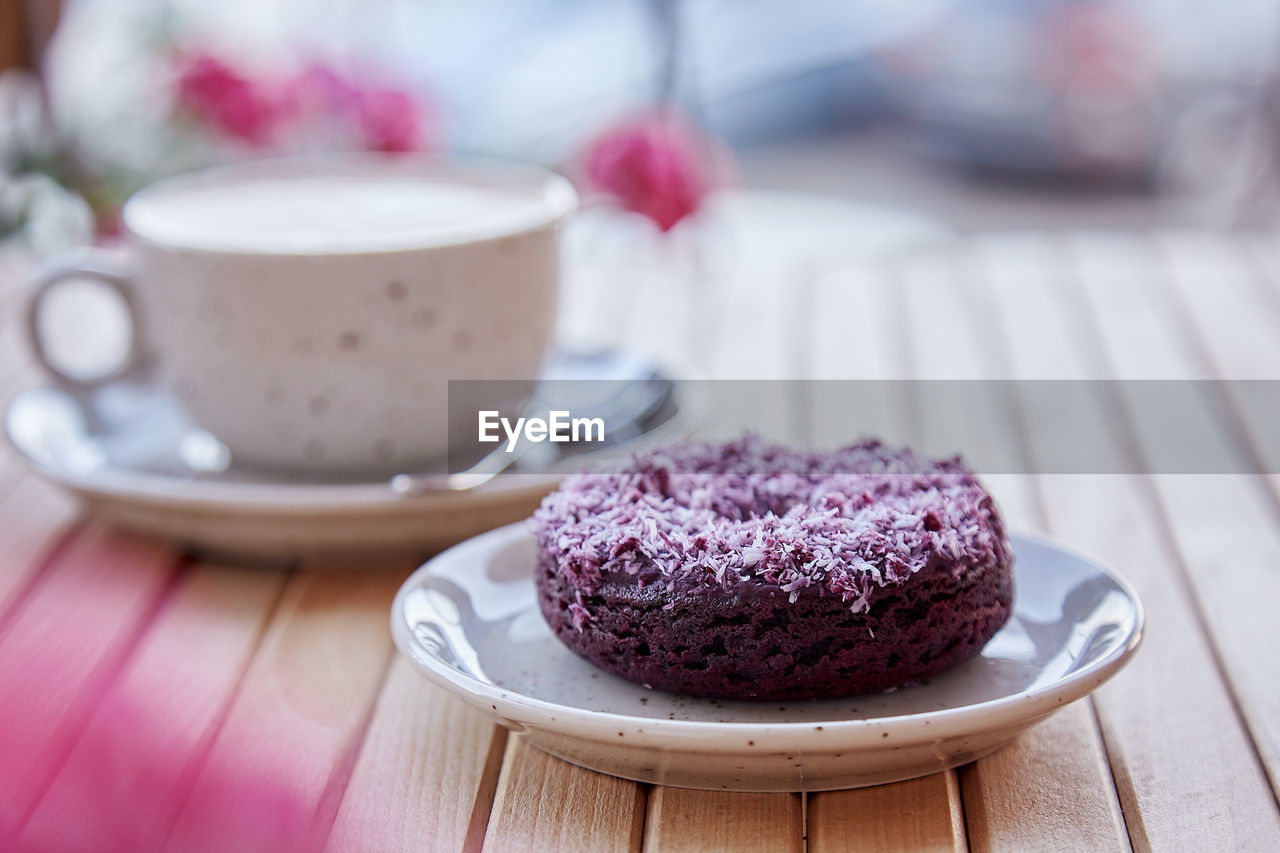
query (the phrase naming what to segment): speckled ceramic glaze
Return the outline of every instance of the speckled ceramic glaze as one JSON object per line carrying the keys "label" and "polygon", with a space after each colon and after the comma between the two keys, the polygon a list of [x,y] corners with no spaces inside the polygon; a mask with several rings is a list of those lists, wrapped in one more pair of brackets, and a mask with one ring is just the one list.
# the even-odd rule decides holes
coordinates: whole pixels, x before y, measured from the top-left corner
{"label": "speckled ceramic glaze", "polygon": [[[551,335],[557,291],[557,226],[576,204],[572,188],[561,178],[537,169],[505,166],[459,166],[424,160],[355,157],[227,167],[167,181],[144,190],[125,206],[124,223],[136,246],[136,268],[126,283],[149,358],[198,423],[225,442],[238,462],[271,468],[325,472],[413,469],[447,449],[447,380],[451,378],[530,378],[537,375]],[[502,199],[511,199],[511,215],[479,215],[473,210],[460,211],[456,222],[448,220],[447,200],[435,212],[441,221],[418,230],[410,226],[416,210],[408,204],[403,217],[380,211],[393,227],[355,238],[330,211],[309,235],[305,208],[293,228],[273,232],[269,216],[240,228],[195,228],[201,218],[235,215],[235,200],[220,207],[190,203],[203,192],[227,193],[261,180],[280,186],[317,180],[370,180],[486,193],[485,204],[501,213]],[[327,202],[312,186],[312,209]]]}
{"label": "speckled ceramic glaze", "polygon": [[884,693],[821,701],[745,702],[691,698],[646,688],[604,672],[570,652],[554,637],[538,609],[533,575],[537,559],[537,542],[523,523],[483,533],[435,557],[405,582],[392,605],[391,627],[398,648],[426,678],[549,753],[588,768],[649,783],[721,790],[758,791],[816,791],[879,784],[937,772],[990,754],[1036,722],[1092,691],[1117,672],[1138,648],[1143,624],[1142,608],[1134,592],[1120,577],[1090,560],[1035,538],[1014,536],[1016,591],[1013,615],[977,657],[920,684]]}

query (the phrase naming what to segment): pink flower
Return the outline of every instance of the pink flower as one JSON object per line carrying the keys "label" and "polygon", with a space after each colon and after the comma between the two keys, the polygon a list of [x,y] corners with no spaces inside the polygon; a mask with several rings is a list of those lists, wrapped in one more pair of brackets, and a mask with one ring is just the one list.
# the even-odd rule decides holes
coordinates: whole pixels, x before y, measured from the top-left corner
{"label": "pink flower", "polygon": [[360,122],[364,137],[365,148],[372,151],[393,152],[413,151],[422,148],[420,110],[418,102],[405,92],[392,89],[373,89],[362,93],[359,102]]}
{"label": "pink flower", "polygon": [[318,146],[339,149],[361,148],[372,151],[399,152],[424,148],[424,104],[401,89],[367,85],[324,64],[314,62],[281,81],[252,81],[217,57],[203,52],[184,57],[176,87],[177,105],[226,137],[262,146],[295,147],[300,143],[313,150]]}
{"label": "pink flower", "polygon": [[0,812],[0,850],[15,853],[56,853],[81,849],[112,853],[166,849],[190,851],[271,851],[275,853],[314,853],[323,839],[314,804],[297,791],[299,772],[288,766],[260,766],[251,754],[239,754],[217,765],[202,763],[201,752],[191,744],[192,731],[185,727],[191,712],[178,700],[124,682],[103,697],[82,729],[71,728],[32,698],[50,694],[49,683],[67,668],[63,657],[73,652],[51,644],[50,649],[35,648],[20,660],[12,651],[0,664],[0,790],[29,793],[33,785],[41,794],[28,802],[23,820],[12,821],[16,807]]}
{"label": "pink flower", "polygon": [[179,105],[227,136],[256,145],[267,145],[271,140],[277,115],[275,104],[254,83],[222,61],[204,52],[185,59],[177,81],[176,92]]}
{"label": "pink flower", "polygon": [[708,141],[690,124],[669,110],[661,110],[628,120],[605,131],[590,144],[585,157],[586,178],[593,187],[611,195],[622,208],[647,216],[665,233],[699,209],[707,193],[718,182],[713,173],[720,155],[713,157]]}
{"label": "pink flower", "polygon": [[361,98],[360,90],[347,79],[326,65],[316,62],[307,66],[285,83],[281,100],[282,110],[291,120],[317,113],[325,115],[350,115],[358,110]]}
{"label": "pink flower", "polygon": [[423,105],[405,91],[389,88],[365,88],[328,67],[319,63],[309,66],[287,83],[282,101],[290,121],[314,121],[318,118],[338,123],[353,130],[361,146],[366,150],[390,152],[413,151],[423,147]]}

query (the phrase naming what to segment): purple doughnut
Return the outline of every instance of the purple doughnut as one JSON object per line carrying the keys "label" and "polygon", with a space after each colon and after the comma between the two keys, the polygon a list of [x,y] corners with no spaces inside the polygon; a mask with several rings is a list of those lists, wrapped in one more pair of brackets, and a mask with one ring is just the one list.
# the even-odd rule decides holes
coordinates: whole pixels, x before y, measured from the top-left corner
{"label": "purple doughnut", "polygon": [[637,457],[623,470],[570,477],[544,501],[531,520],[540,550],[536,577],[541,612],[558,638],[574,653],[617,676],[658,689],[694,696],[757,700],[832,698],[883,690],[917,681],[975,656],[1009,617],[1012,599],[1012,557],[993,498],[959,459],[930,460],[868,440],[833,452],[799,451],[748,437],[724,444],[689,443]]}

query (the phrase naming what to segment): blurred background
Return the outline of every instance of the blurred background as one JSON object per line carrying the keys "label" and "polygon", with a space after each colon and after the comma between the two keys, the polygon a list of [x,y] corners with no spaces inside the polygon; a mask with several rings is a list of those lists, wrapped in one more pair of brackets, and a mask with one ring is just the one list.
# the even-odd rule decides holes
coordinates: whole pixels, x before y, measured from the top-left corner
{"label": "blurred background", "polygon": [[754,0],[476,0],[469,3],[393,0],[2,0],[0,18],[0,234],[41,254],[113,229],[121,199],[152,179],[212,162],[284,152],[348,149],[431,150],[504,155],[572,170],[593,138],[621,118],[656,102],[672,103],[710,138],[724,141],[735,153],[737,181],[748,188],[810,191],[898,209],[955,232],[1007,227],[1201,225],[1238,227],[1265,224],[1274,216],[1280,116],[1276,77],[1280,48],[1280,5],[1259,0],[1187,5],[1169,0],[805,0],[784,4]]}

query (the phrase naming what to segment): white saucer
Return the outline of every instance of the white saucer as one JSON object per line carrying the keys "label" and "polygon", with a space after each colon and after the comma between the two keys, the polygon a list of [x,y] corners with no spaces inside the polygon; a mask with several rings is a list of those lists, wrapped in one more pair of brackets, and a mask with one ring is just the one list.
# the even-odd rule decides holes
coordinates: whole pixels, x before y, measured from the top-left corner
{"label": "white saucer", "polygon": [[[173,541],[210,557],[276,563],[300,560],[328,562],[428,554],[486,530],[527,516],[567,470],[686,435],[698,418],[687,386],[675,383],[665,410],[647,422],[644,433],[612,446],[546,462],[531,471],[506,473],[470,491],[396,495],[385,475],[347,482],[294,479],[249,469],[202,464],[202,457],[217,456],[217,441],[193,426],[173,396],[146,378],[116,381],[85,393],[57,387],[38,387],[17,394],[4,417],[7,438],[37,472],[79,496],[89,512],[114,524]],[[609,378],[608,371],[579,370],[565,374],[580,378]]]}
{"label": "white saucer", "polygon": [[1015,614],[978,657],[921,685],[883,694],[809,703],[749,703],[693,699],[649,690],[605,673],[570,653],[554,638],[538,610],[532,578],[536,545],[522,523],[480,535],[437,556],[408,579],[395,598],[391,618],[395,643],[424,676],[548,752],[583,767],[649,783],[742,791],[817,791],[877,784],[921,776],[975,760],[1003,746],[1025,728],[1098,687],[1121,668],[1138,647],[1143,623],[1142,607],[1128,583],[1092,561],[1035,538],[1017,537]]}

